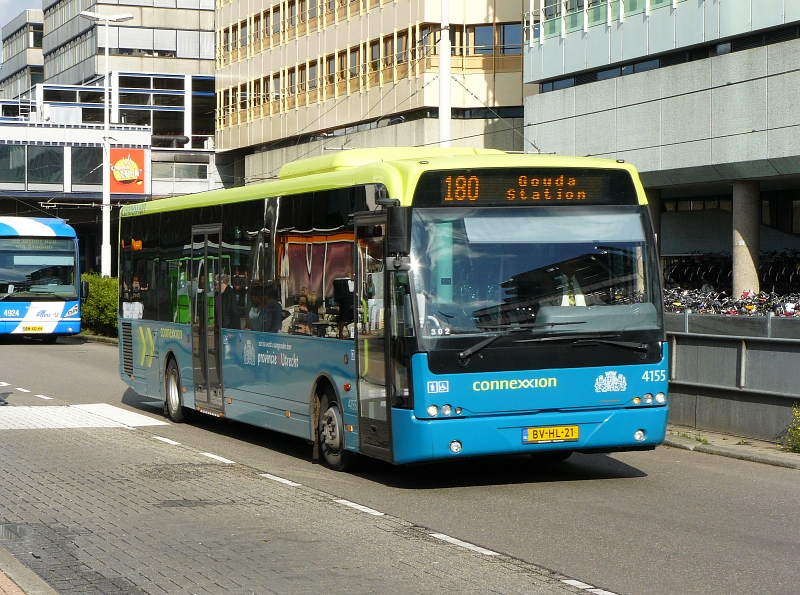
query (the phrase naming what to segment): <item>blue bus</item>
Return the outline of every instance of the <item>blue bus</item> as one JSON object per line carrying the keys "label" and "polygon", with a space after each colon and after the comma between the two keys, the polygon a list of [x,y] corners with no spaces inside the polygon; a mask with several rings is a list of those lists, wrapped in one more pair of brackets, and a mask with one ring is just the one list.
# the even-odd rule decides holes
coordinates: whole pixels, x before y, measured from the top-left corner
{"label": "blue bus", "polygon": [[547,460],[563,460],[575,451],[585,453],[653,449],[664,440],[667,420],[667,362],[660,271],[645,194],[635,169],[629,164],[601,159],[509,154],[493,150],[425,148],[380,148],[350,151],[288,163],[273,182],[125,206],[120,213],[120,376],[138,393],[163,400],[165,414],[176,423],[195,411],[306,438],[313,446],[313,454],[334,469],[346,469],[360,453],[397,464],[497,454],[529,453]]}
{"label": "blue bus", "polygon": [[79,257],[77,238],[74,229],[59,218],[0,217],[0,335],[19,335],[39,338],[46,342],[55,342],[57,337],[78,334],[81,329],[81,302],[86,300],[89,284],[80,282]]}

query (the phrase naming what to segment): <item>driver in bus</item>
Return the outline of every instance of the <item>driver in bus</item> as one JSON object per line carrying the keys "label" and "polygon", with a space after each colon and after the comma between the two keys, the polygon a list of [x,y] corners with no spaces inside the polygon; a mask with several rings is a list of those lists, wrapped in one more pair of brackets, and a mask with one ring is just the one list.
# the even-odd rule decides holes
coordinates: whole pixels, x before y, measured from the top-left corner
{"label": "driver in bus", "polygon": [[55,275],[52,267],[48,267],[43,269],[42,273],[36,283],[38,285],[61,285],[61,279]]}

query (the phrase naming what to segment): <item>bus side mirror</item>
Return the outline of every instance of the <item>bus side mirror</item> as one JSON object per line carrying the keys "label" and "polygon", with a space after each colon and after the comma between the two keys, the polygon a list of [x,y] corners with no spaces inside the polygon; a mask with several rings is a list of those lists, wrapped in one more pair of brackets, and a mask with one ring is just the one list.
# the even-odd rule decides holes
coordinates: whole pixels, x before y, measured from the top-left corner
{"label": "bus side mirror", "polygon": [[411,231],[411,207],[390,206],[386,208],[387,214],[386,251],[388,255],[392,255],[400,257],[404,257],[410,255]]}
{"label": "bus side mirror", "polygon": [[80,286],[81,290],[81,295],[80,299],[81,303],[85,303],[88,297],[89,293],[89,282],[83,279]]}

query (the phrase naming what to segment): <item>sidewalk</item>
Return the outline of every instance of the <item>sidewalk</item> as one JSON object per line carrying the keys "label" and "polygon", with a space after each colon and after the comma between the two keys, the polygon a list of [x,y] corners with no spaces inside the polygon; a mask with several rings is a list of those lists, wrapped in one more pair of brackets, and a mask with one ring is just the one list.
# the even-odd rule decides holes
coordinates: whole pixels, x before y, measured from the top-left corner
{"label": "sidewalk", "polygon": [[726,435],[713,432],[669,424],[667,430],[667,434],[664,444],[671,447],[744,460],[765,464],[796,469],[800,469],[800,453],[794,453],[782,450],[780,446],[772,443]]}

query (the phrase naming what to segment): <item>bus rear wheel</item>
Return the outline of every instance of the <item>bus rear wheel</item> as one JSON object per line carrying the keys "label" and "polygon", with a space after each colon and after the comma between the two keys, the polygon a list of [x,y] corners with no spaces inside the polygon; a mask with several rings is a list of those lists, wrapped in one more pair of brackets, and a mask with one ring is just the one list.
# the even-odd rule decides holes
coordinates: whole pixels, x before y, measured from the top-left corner
{"label": "bus rear wheel", "polygon": [[320,411],[318,427],[318,433],[320,445],[320,451],[325,464],[333,470],[344,471],[351,467],[355,455],[345,449],[344,425],[341,410],[332,389],[328,388],[320,399]]}
{"label": "bus rear wheel", "polygon": [[180,423],[184,421],[185,417],[183,410],[182,396],[180,374],[176,361],[172,358],[167,367],[165,375],[165,399],[168,417],[172,421],[176,423]]}

